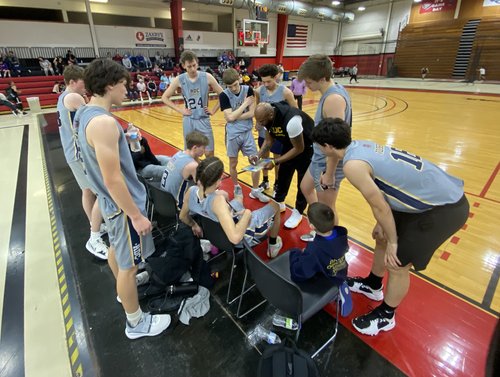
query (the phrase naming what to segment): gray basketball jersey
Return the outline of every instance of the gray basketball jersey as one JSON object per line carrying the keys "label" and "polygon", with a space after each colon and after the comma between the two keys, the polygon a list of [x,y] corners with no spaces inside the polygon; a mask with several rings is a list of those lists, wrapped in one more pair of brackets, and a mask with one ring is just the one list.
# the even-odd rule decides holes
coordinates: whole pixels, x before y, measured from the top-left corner
{"label": "gray basketball jersey", "polygon": [[[244,134],[252,130],[253,124],[252,119],[245,119],[243,120],[237,120],[233,122],[227,122],[226,127],[226,136],[228,140],[231,140],[242,134]],[[224,92],[228,97],[230,102],[232,111],[237,110],[242,104],[246,98],[248,93],[248,85],[241,85],[240,87],[241,89],[238,95],[233,94],[229,89],[225,89]],[[248,108],[244,110],[244,113],[248,111]]]}
{"label": "gray basketball jersey", "polygon": [[57,107],[59,122],[59,133],[65,157],[68,163],[80,161],[79,152],[76,147],[75,140],[76,135],[76,131],[74,128],[73,121],[76,111],[69,111],[64,105],[64,98],[71,92],[65,91],[58,97]]}
{"label": "gray basketball jersey", "polygon": [[199,190],[199,186],[194,186],[188,189],[190,194],[189,198],[188,207],[190,214],[195,214],[203,216],[208,218],[216,222],[220,222],[212,209],[212,203],[215,198],[216,194],[215,192],[210,194],[205,198],[198,198]]}
{"label": "gray basketball jersey", "polygon": [[[263,85],[258,89],[259,91],[259,102],[275,103],[280,102],[285,100],[284,93],[285,86],[280,84],[272,94],[269,94],[268,90]],[[259,130],[258,134],[260,138],[265,138],[266,132],[265,128],[264,128],[260,130]]]}
{"label": "gray basketball jersey", "polygon": [[344,159],[344,165],[351,160],[361,160],[367,162],[372,167],[375,183],[383,193],[391,208],[396,211],[414,213],[424,212],[434,207],[458,202],[464,194],[463,181],[450,175],[432,163],[420,157],[392,147],[379,145],[371,141],[356,140],[347,147]]}
{"label": "gray basketball jersey", "polygon": [[[79,146],[89,181],[98,196],[101,213],[109,219],[121,213],[121,210],[111,197],[106,187],[99,167],[94,149],[87,143],[86,134],[86,129],[90,121],[94,118],[101,115],[111,115],[108,111],[100,107],[88,105],[80,108],[75,115],[74,125],[78,132],[76,141]],[[146,193],[144,185],[140,183],[137,177],[132,158],[123,129],[116,120],[116,125],[120,135],[118,139],[121,174],[134,201],[137,206],[141,211],[145,211]]]}
{"label": "gray basketball jersey", "polygon": [[[329,95],[333,94],[337,94],[343,97],[346,103],[346,107],[345,111],[344,120],[352,127],[352,113],[351,100],[349,94],[343,86],[338,84],[334,84],[333,86],[329,87],[327,91],[323,94],[319,102],[315,116],[314,120],[316,127],[323,118],[323,106],[326,99]],[[318,144],[314,143],[313,145],[314,153],[311,161],[317,163],[326,161],[325,155],[321,151]]]}
{"label": "gray basketball jersey", "polygon": [[179,151],[171,158],[167,164],[164,172],[162,176],[160,185],[163,190],[173,195],[177,202],[180,209],[182,207],[185,193],[191,181],[185,180],[182,174],[184,167],[195,159],[181,151]]}
{"label": "gray basketball jersey", "polygon": [[191,110],[192,114],[190,118],[195,119],[206,118],[210,117],[204,112],[204,107],[208,105],[209,94],[208,83],[206,72],[198,71],[198,78],[193,82],[190,80],[188,74],[184,73],[179,76],[179,80],[181,87],[185,103],[185,107]]}

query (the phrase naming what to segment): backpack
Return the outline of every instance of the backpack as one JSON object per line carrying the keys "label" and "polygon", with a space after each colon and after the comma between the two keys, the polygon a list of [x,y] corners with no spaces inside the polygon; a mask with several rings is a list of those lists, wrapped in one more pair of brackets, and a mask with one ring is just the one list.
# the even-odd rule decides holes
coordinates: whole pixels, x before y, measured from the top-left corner
{"label": "backpack", "polygon": [[257,373],[257,377],[319,377],[319,372],[316,365],[311,357],[305,351],[298,349],[294,343],[290,341],[291,346],[286,348],[285,343],[269,345],[264,351],[258,365]]}

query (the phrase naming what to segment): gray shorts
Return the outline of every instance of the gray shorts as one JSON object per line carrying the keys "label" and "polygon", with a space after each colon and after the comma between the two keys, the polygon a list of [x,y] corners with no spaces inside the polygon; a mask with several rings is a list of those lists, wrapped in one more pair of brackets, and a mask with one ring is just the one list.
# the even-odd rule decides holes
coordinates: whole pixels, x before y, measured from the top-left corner
{"label": "gray shorts", "polygon": [[108,230],[108,235],[110,243],[115,249],[116,260],[120,270],[127,270],[138,264],[154,253],[155,249],[151,232],[145,236],[140,236],[133,227],[131,220],[122,210],[119,214],[111,218],[104,217]]}
{"label": "gray shorts", "polygon": [[91,187],[83,166],[81,162],[79,161],[75,161],[77,162],[72,162],[68,163],[69,166],[79,186],[82,190],[86,189],[90,189]]}
{"label": "gray shorts", "polygon": [[237,157],[240,150],[244,156],[250,156],[258,154],[255,141],[252,134],[251,130],[239,135],[232,139],[227,139],[227,133],[226,136],[226,141],[227,157]]}
{"label": "gray shorts", "polygon": [[[244,236],[247,241],[252,245],[260,243],[260,239],[265,235],[266,235],[273,224],[276,211],[271,204],[267,204],[267,205],[257,210],[252,211],[251,218],[249,225]],[[236,211],[240,211],[244,209],[244,206],[240,202],[233,199],[229,204]]]}
{"label": "gray shorts", "polygon": [[[326,160],[318,163],[312,161],[308,169],[312,176],[314,182],[314,186],[316,191],[324,191],[320,184],[321,175],[326,169]],[[345,176],[343,170],[343,160],[340,160],[337,166],[335,173],[335,181],[334,186],[335,190],[339,189],[341,181],[343,180]]]}
{"label": "gray shorts", "polygon": [[194,119],[188,116],[183,116],[183,126],[184,146],[187,150],[186,142],[185,142],[187,134],[193,131],[198,131],[204,135],[209,139],[209,143],[205,150],[210,151],[214,151],[214,139],[213,132],[210,121],[210,118],[208,117],[198,119]]}

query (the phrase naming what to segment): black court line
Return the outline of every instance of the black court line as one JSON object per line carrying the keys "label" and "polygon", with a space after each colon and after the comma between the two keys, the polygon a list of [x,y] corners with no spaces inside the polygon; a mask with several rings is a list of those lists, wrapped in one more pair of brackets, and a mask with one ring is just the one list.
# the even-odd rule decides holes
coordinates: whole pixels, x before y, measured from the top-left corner
{"label": "black court line", "polygon": [[495,268],[492,274],[491,278],[489,282],[484,296],[483,299],[482,305],[489,308],[491,306],[494,296],[496,289],[497,288],[500,276],[500,257],[497,257],[495,261]]}
{"label": "black court line", "polygon": [[25,373],[24,356],[25,347],[24,342],[24,295],[25,261],[26,202],[27,182],[27,172],[29,129],[29,125],[24,125],[15,198],[13,210],[12,225],[10,237],[7,264],[1,329],[0,350],[0,375],[12,377],[24,377]]}

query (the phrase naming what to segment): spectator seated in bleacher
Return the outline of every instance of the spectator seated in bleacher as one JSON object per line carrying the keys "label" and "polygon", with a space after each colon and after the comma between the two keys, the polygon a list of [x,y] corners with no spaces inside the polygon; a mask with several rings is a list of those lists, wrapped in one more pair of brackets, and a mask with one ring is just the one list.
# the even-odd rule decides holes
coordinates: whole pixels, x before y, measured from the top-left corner
{"label": "spectator seated in bleacher", "polygon": [[53,66],[55,71],[57,75],[62,75],[64,70],[64,61],[62,56],[58,56],[54,58],[53,62]]}
{"label": "spectator seated in bleacher", "polygon": [[166,64],[166,69],[170,70],[174,68],[174,62],[173,60],[169,55],[168,53],[166,57],[165,56]]}
{"label": "spectator seated in bleacher", "polygon": [[6,56],[5,58],[3,55],[0,59],[0,77],[11,77],[11,72],[9,68],[9,67]]}
{"label": "spectator seated in bleacher", "polygon": [[179,63],[178,64],[177,62],[173,68],[173,76],[176,77],[182,73],[182,68],[181,68]]}
{"label": "spectator seated in bleacher", "polygon": [[64,91],[66,88],[66,87],[63,81],[61,82],[56,81],[54,84],[52,91],[52,93],[54,93],[58,94],[64,92]]}
{"label": "spectator seated in bleacher", "polygon": [[150,101],[152,101],[149,91],[147,90],[147,86],[145,82],[145,77],[139,74],[137,74],[136,79],[137,77],[138,81],[136,85],[142,103],[144,100],[143,95],[146,94],[147,94],[149,102]]}
{"label": "spectator seated in bleacher", "polygon": [[72,50],[67,50],[66,59],[66,64],[68,65],[72,64],[74,65],[78,65],[77,59],[75,55],[73,54]]}
{"label": "spectator seated in bleacher", "polygon": [[150,100],[151,98],[153,99],[157,97],[158,95],[158,88],[156,83],[153,78],[147,77],[146,78],[146,84],[148,93]]}
{"label": "spectator seated in bleacher", "polygon": [[141,54],[138,55],[134,57],[131,57],[132,62],[133,61],[135,57],[136,64],[138,65],[139,71],[142,71],[146,69],[145,57]]}
{"label": "spectator seated in bleacher", "polygon": [[127,54],[125,54],[121,61],[123,66],[130,72],[134,72],[135,70],[135,69],[130,58]]}
{"label": "spectator seated in bleacher", "polygon": [[8,101],[7,97],[2,93],[0,93],[0,104],[9,108],[13,114],[13,115],[21,117],[24,115],[27,115],[27,113],[22,111],[15,106],[12,102]]}
{"label": "spectator seated in bleacher", "polygon": [[160,51],[156,51],[156,53],[154,57],[154,63],[159,65],[160,64],[161,56]]}
{"label": "spectator seated in bleacher", "polygon": [[149,71],[150,70],[152,69],[153,65],[149,57],[150,56],[143,56],[145,65],[145,69]]}
{"label": "spectator seated in bleacher", "polygon": [[161,77],[163,73],[163,70],[156,62],[153,67],[153,72],[158,78],[162,78]]}
{"label": "spectator seated in bleacher", "polygon": [[42,57],[39,57],[38,59],[40,67],[44,72],[46,77],[47,77],[50,70],[51,75],[55,75],[54,70],[52,66],[52,64],[49,60]]}
{"label": "spectator seated in bleacher", "polygon": [[136,87],[136,85],[133,81],[131,79],[127,87],[127,96],[130,100],[131,101],[137,101],[139,97],[139,93]]}
{"label": "spectator seated in bleacher", "polygon": [[23,111],[23,105],[21,100],[19,96],[22,92],[19,88],[18,90],[16,85],[12,80],[9,84],[8,88],[6,90],[6,94],[7,100],[11,102],[17,106],[17,108]]}
{"label": "spectator seated in bleacher", "polygon": [[112,58],[112,60],[118,63],[123,64],[122,59],[124,58],[117,52]]}
{"label": "spectator seated in bleacher", "polygon": [[160,78],[159,90],[162,92],[163,92],[167,89],[171,82],[171,80],[170,76],[167,76],[166,72],[163,72]]}
{"label": "spectator seated in bleacher", "polygon": [[151,179],[159,182],[163,174],[165,167],[170,159],[171,158],[167,156],[159,155],[155,156],[151,150],[147,140],[143,135],[140,141],[141,145],[141,151],[137,152],[131,152],[135,168],[138,174],[147,179]]}
{"label": "spectator seated in bleacher", "polygon": [[16,75],[14,76],[20,77],[21,75],[21,66],[19,60],[13,51],[8,51],[7,60],[11,74]]}

